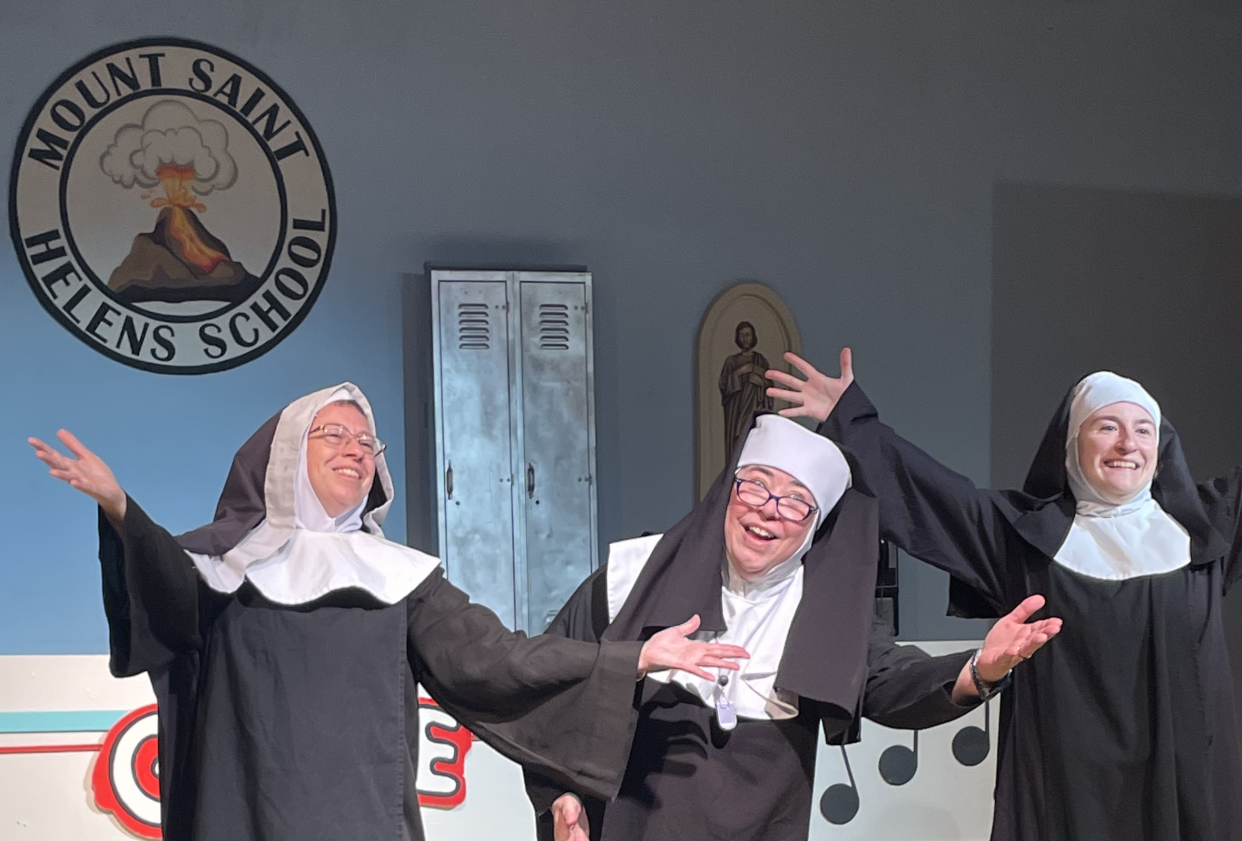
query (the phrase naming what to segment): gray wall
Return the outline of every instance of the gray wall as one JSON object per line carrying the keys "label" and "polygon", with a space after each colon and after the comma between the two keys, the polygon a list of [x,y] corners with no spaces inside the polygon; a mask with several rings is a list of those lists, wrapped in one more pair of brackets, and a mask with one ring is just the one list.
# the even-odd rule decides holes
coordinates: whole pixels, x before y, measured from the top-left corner
{"label": "gray wall", "polygon": [[[232,449],[287,398],[348,376],[364,385],[385,421],[399,488],[406,456],[395,428],[402,413],[401,276],[431,262],[585,263],[594,272],[601,535],[606,541],[668,526],[693,504],[692,366],[694,331],[709,300],[730,282],[756,278],[777,290],[797,314],[807,356],[828,366],[842,343],[854,346],[859,375],[888,421],[938,457],[984,484],[989,476],[992,193],[998,180],[1166,193],[1242,195],[1242,17],[1236,4],[1185,0],[752,2],[733,0],[441,0],[434,2],[234,0],[230,2],[6,0],[0,7],[0,135],[14,140],[28,108],[59,72],[101,45],[156,32],[198,38],[239,54],[271,75],[301,107],[321,139],[339,191],[340,231],[329,286],[306,322],[279,349],[236,371],[179,381],[125,370],[73,341],[33,302],[9,250],[0,255],[0,349],[9,393],[22,396],[0,421],[0,461],[14,476],[0,503],[14,523],[59,521],[54,536],[18,538],[0,573],[0,650],[16,651],[98,650],[103,646],[90,511],[50,488],[21,442],[65,423],[89,440],[104,440],[158,520],[186,528],[207,518]],[[961,636],[979,631],[943,618],[945,579],[912,563],[903,571],[903,630],[911,637]],[[401,537],[405,519],[398,511],[390,532]]]}

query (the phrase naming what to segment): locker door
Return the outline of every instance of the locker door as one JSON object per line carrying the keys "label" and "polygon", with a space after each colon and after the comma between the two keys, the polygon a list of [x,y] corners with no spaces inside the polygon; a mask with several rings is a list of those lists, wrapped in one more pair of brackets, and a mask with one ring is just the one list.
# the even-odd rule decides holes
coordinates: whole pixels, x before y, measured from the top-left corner
{"label": "locker door", "polygon": [[436,408],[440,521],[440,552],[446,575],[476,601],[490,607],[512,629],[516,619],[514,564],[514,529],[508,309],[506,281],[442,280],[433,277],[433,294],[437,296],[435,335],[437,346]]}
{"label": "locker door", "polygon": [[520,481],[524,506],[524,562],[527,627],[531,633],[541,632],[580,583],[594,569],[595,541],[592,421],[593,417],[592,378],[587,310],[587,289],[584,282],[554,282],[523,280],[519,274],[520,320],[520,385],[522,397]]}

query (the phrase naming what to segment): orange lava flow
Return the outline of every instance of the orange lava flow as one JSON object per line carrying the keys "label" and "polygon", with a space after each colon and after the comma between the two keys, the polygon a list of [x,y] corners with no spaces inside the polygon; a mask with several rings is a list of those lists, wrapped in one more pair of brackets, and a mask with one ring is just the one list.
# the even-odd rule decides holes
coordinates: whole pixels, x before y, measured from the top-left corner
{"label": "orange lava flow", "polygon": [[183,207],[173,206],[170,218],[170,233],[182,247],[183,257],[206,273],[211,272],[226,256],[204,243],[196,234]]}
{"label": "orange lava flow", "polygon": [[150,203],[155,207],[169,207],[171,211],[169,219],[171,236],[181,245],[184,258],[206,273],[210,272],[227,256],[203,242],[196,233],[187,213],[187,209],[206,210],[205,206],[196,199],[189,186],[195,175],[194,166],[181,166],[166,164],[158,169],[156,173],[165,192],[165,197],[156,198]]}

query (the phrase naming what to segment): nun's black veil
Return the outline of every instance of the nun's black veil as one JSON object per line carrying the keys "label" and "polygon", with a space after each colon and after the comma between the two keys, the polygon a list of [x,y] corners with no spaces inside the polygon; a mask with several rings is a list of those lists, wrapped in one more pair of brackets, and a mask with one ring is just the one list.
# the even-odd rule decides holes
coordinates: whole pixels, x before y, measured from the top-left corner
{"label": "nun's black veil", "polygon": [[[1075,501],[1067,481],[1066,456],[1069,416],[1076,384],[1066,394],[1048,425],[1021,489],[993,492],[998,507],[1018,534],[1049,557],[1055,556],[1071,527],[1075,513]],[[1213,563],[1228,551],[1229,544],[1212,526],[1187,463],[1175,428],[1162,412],[1157,470],[1151,488],[1152,497],[1171,516],[1188,531],[1191,542],[1191,566]],[[998,614],[975,589],[953,577],[950,584],[950,614],[968,618],[994,618]]]}
{"label": "nun's black veil", "polygon": [[[212,522],[177,537],[178,542],[189,553],[220,557],[237,545],[267,517],[265,483],[273,442],[283,409],[259,428],[239,449],[235,455],[220,496]],[[380,507],[388,500],[377,470],[363,513]]]}
{"label": "nun's black veil", "polygon": [[[868,643],[871,632],[878,546],[878,512],[874,498],[851,487],[824,519],[804,559],[803,601],[816,609],[799,611],[790,630],[780,668],[779,685],[799,696],[825,702],[848,720],[854,714],[866,674]],[[700,503],[662,537],[643,568],[624,606],[602,636],[607,640],[645,639],[656,630],[677,625],[698,612],[703,631],[725,631],[721,599],[721,571],[725,553],[723,524],[734,486],[733,478],[746,438],[742,435],[729,462]],[[747,429],[755,426],[756,412]]]}

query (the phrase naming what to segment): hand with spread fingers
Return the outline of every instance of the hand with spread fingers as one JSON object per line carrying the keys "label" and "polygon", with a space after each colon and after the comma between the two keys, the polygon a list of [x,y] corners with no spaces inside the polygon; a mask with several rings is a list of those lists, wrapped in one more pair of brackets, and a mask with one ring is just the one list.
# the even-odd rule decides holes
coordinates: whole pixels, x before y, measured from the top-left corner
{"label": "hand with spread fingers", "polygon": [[[973,661],[980,682],[986,685],[984,689],[1001,682],[1013,667],[1027,659],[1061,631],[1061,620],[1056,618],[1027,622],[1033,613],[1044,606],[1044,596],[1026,596],[1021,603],[993,625]],[[957,677],[957,681],[953,686],[953,700],[960,703],[979,696],[980,687],[971,671],[971,664],[967,663]]]}
{"label": "hand with spread fingers", "polygon": [[639,663],[639,677],[645,676],[649,672],[670,669],[682,670],[708,680],[715,680],[717,676],[707,672],[705,668],[724,668],[738,671],[740,667],[736,660],[750,657],[745,649],[737,645],[704,642],[688,639],[699,627],[700,617],[696,614],[686,622],[656,633],[645,643],[641,651]]}
{"label": "hand with spread fingers", "polygon": [[126,508],[126,495],[106,463],[83,445],[74,435],[63,429],[58,431],[57,436],[72,455],[66,455],[37,438],[29,438],[28,442],[34,447],[37,457],[49,467],[49,474],[54,478],[61,480],[95,500],[109,518],[118,524],[124,520]]}
{"label": "hand with spread fingers", "polygon": [[554,841],[589,841],[589,825],[586,811],[579,799],[572,794],[566,793],[557,798],[551,808],[554,821]]}
{"label": "hand with spread fingers", "polygon": [[1063,621],[1059,618],[1049,618],[1027,623],[1031,615],[1043,607],[1046,601],[1042,595],[1033,595],[1028,597],[1011,612],[997,621],[987,635],[977,660],[978,676],[987,683],[995,683],[1003,679],[1008,672],[1024,660],[1028,659],[1041,647],[1060,631]]}
{"label": "hand with spread fingers", "polygon": [[811,417],[821,423],[825,420],[846,389],[854,380],[851,349],[847,347],[842,349],[840,356],[841,377],[835,378],[827,376],[796,354],[786,352],[785,359],[795,367],[805,379],[775,369],[767,371],[766,377],[783,387],[769,387],[766,391],[768,396],[791,403],[790,407],[780,410],[781,415],[787,417]]}

